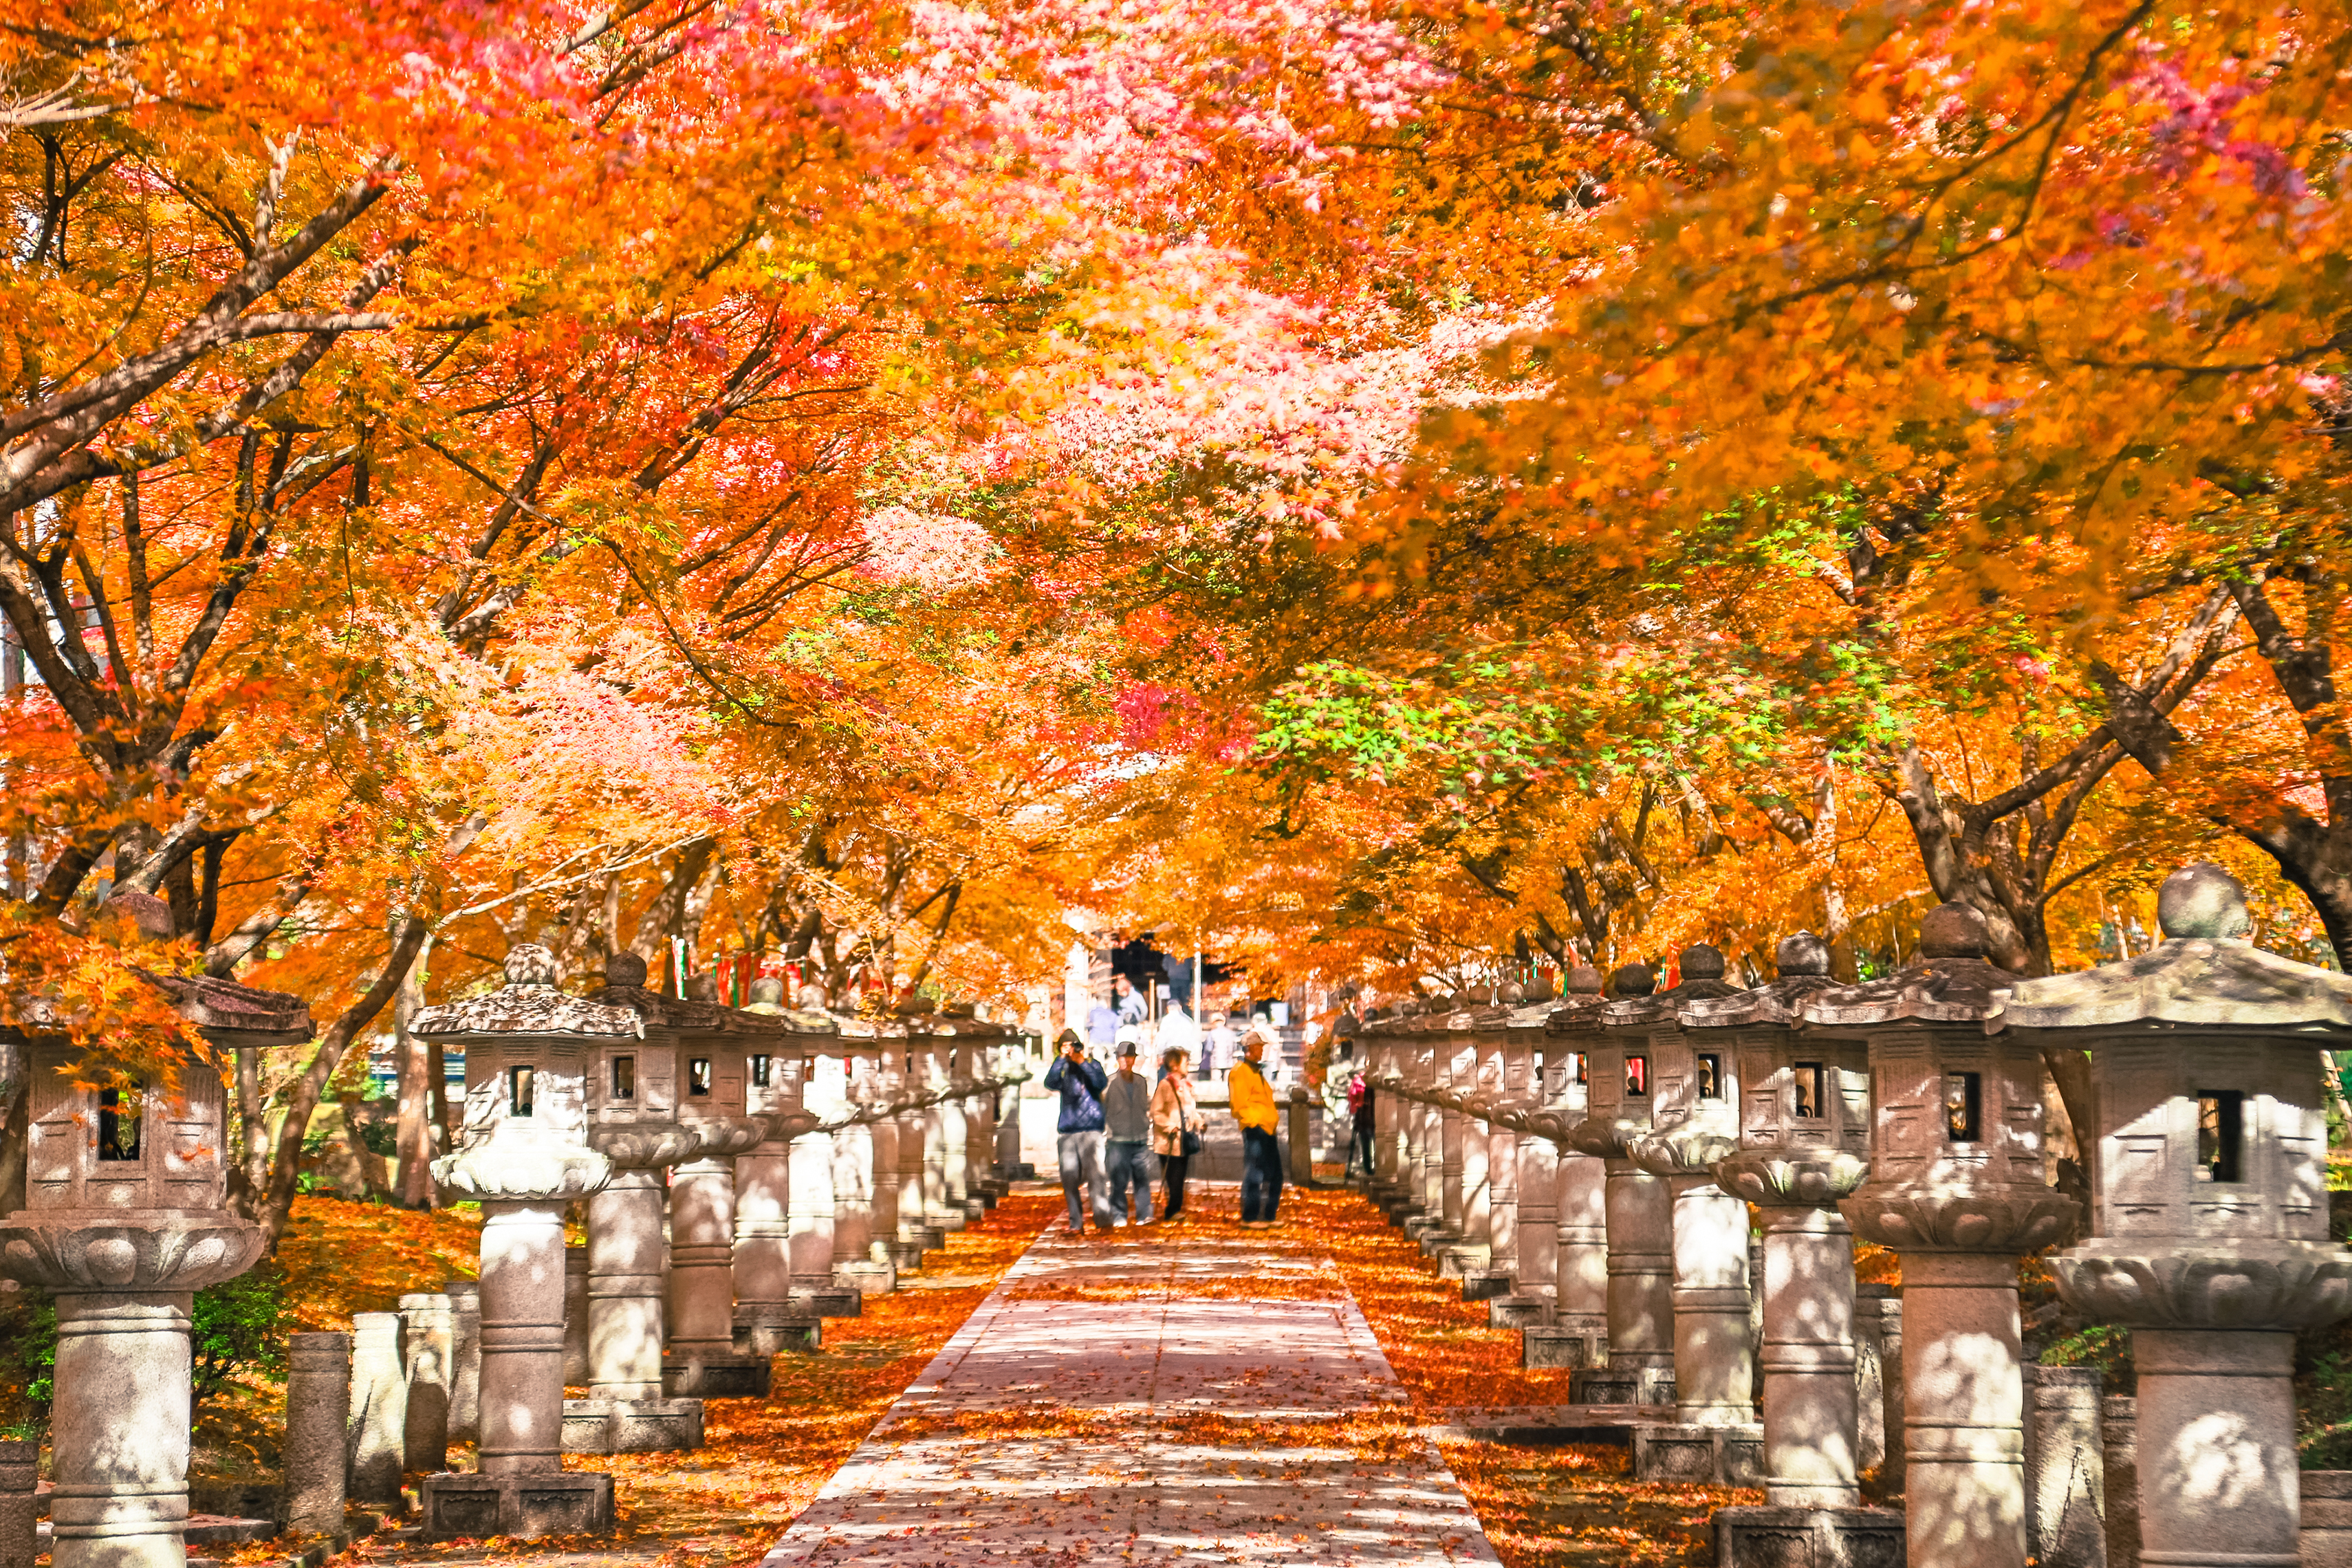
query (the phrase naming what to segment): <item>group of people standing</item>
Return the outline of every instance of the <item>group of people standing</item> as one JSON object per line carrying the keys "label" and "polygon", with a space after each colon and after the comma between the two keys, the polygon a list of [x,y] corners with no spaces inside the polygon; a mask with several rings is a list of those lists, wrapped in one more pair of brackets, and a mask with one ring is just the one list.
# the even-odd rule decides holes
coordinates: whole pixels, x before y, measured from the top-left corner
{"label": "group of people standing", "polygon": [[[1212,1084],[1238,1060],[1240,1040],[1254,1025],[1245,1014],[1208,1012],[1197,1022],[1179,997],[1171,995],[1152,1027],[1154,1040],[1162,1056],[1168,1048],[1185,1050],[1189,1065],[1196,1063],[1200,1081]],[[1113,1000],[1097,1000],[1087,1015],[1085,1043],[1087,1048],[1109,1053],[1115,1048],[1122,1029],[1136,1029],[1139,1040],[1149,1016],[1148,999],[1122,975],[1115,978]]]}
{"label": "group of people standing", "polygon": [[[1067,1029],[1056,1040],[1056,1058],[1045,1073],[1044,1088],[1058,1094],[1057,1155],[1071,1233],[1083,1236],[1089,1215],[1101,1234],[1120,1226],[1177,1220],[1183,1214],[1190,1158],[1200,1151],[1207,1125],[1191,1075],[1191,1052],[1181,1044],[1163,1047],[1156,1082],[1138,1071],[1141,1031],[1129,1022],[1118,1026],[1113,1037],[1118,1069],[1108,1073],[1087,1055],[1087,1043]],[[1275,1225],[1283,1184],[1282,1153],[1276,1136],[1277,1109],[1263,1058],[1274,1037],[1263,1025],[1253,1025],[1243,1037],[1227,1079],[1233,1113],[1242,1129],[1244,1148],[1241,1224],[1254,1229]],[[1160,1171],[1161,1200],[1156,1215],[1150,1184],[1153,1165]]]}

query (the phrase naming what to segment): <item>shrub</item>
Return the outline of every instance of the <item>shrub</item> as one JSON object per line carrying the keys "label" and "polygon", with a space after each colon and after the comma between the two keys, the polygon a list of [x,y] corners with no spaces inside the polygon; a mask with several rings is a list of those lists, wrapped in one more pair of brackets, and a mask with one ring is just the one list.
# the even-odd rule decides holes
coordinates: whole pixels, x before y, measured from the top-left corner
{"label": "shrub", "polygon": [[195,1292],[192,1316],[193,1405],[200,1406],[207,1397],[218,1394],[240,1371],[275,1379],[285,1370],[292,1319],[285,1273],[275,1260],[266,1259],[248,1273]]}
{"label": "shrub", "polygon": [[54,1303],[44,1290],[28,1287],[0,1295],[0,1436],[35,1436],[47,1425],[54,1394],[53,1377],[57,1342],[57,1320]]}

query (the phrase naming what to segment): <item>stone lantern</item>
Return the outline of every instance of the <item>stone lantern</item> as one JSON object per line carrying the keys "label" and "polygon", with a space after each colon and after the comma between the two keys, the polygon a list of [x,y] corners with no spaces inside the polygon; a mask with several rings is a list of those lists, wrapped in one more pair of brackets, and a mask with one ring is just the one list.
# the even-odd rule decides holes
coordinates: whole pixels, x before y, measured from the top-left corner
{"label": "stone lantern", "polygon": [[588,1144],[586,1075],[611,1042],[643,1037],[636,1013],[569,995],[555,987],[555,958],[545,947],[524,943],[509,951],[503,987],[482,996],[422,1010],[411,1023],[412,1033],[466,1051],[465,1144],[432,1165],[443,1193],[480,1201],[484,1218],[480,1248],[479,1468],[476,1474],[436,1474],[424,1482],[425,1531],[432,1538],[604,1532],[614,1528],[611,1476],[560,1469],[563,1404],[564,1211],[570,1203],[603,1191],[612,1178],[611,1163]]}
{"label": "stone lantern", "polygon": [[[1833,987],[1827,944],[1808,931],[1779,943],[1776,981],[1757,988],[1693,1003],[1681,1011],[1682,1025],[1695,1041],[1719,1037],[1742,1085],[1738,1146],[1715,1166],[1718,1187],[1763,1214],[1762,1345],[1764,1507],[1719,1510],[1717,1531],[1748,1539],[1829,1532],[1842,1543],[1836,1561],[1858,1560],[1857,1538],[1901,1536],[1900,1514],[1860,1508],[1853,1236],[1836,1204],[1858,1189],[1869,1173],[1868,1051],[1859,1037],[1820,1037],[1799,1027],[1803,999]],[[1735,1542],[1731,1559],[1746,1560]]]}
{"label": "stone lantern", "polygon": [[2087,1051],[2098,1110],[2092,1239],[2055,1255],[2052,1265],[2067,1304],[2092,1319],[2130,1325],[2137,1377],[2141,1561],[2153,1563],[2294,1564],[2298,1559],[2299,1479],[2293,1370],[2294,1333],[2352,1315],[2352,1253],[2328,1242],[2323,1086],[2315,1053],[2352,1034],[2352,979],[2253,948],[2242,888],[2220,868],[2200,863],[2175,873],[2160,889],[2158,912],[2165,940],[2149,952],[2083,973],[2017,983],[1997,1024],[2045,1051]]}
{"label": "stone lantern", "polygon": [[1544,1104],[1528,1116],[1530,1128],[1551,1150],[1553,1164],[1552,1307],[1546,1324],[1523,1330],[1523,1363],[1530,1367],[1601,1369],[1607,1364],[1608,1247],[1606,1223],[1606,1167],[1603,1160],[1578,1150],[1573,1132],[1589,1116],[1591,1022],[1604,1005],[1601,974],[1580,963],[1566,975],[1567,997],[1546,1014]]}
{"label": "stone lantern", "polygon": [[[765,1358],[736,1356],[731,1342],[732,1295],[731,1242],[737,1157],[759,1143],[765,1123],[747,1114],[745,1094],[753,1059],[730,1011],[711,1003],[648,990],[645,960],[625,951],[607,959],[604,985],[590,1000],[627,1009],[638,1016],[644,1037],[606,1046],[590,1092],[596,1147],[635,1153],[644,1133],[621,1131],[634,1121],[657,1120],[662,1107],[692,1146],[675,1158],[667,1193],[669,1263],[666,1296],[651,1309],[664,1331],[652,1359],[661,1393],[672,1398],[765,1394],[770,1373]],[[597,1373],[598,1210],[632,1179],[623,1168],[609,1189],[590,1201],[591,1384],[600,1400],[617,1399],[619,1376],[609,1386]],[[644,1199],[657,1232],[660,1215],[650,1207],[659,1184],[648,1179]],[[647,1370],[639,1360],[622,1374],[634,1383]],[[625,1417],[614,1424],[614,1436],[621,1440],[635,1423]],[[631,1094],[621,1094],[624,1058]]]}
{"label": "stone lantern", "polygon": [[[834,1183],[836,1205],[833,1272],[835,1281],[866,1294],[885,1293],[896,1289],[896,1266],[876,1246],[884,1223],[880,1155],[886,1147],[880,1131],[889,1115],[882,1105],[881,1047],[870,1029],[843,1028],[836,1017],[837,1040],[843,1067],[844,1090],[841,1123],[834,1137]],[[887,1222],[890,1231],[896,1228],[896,1137],[886,1138],[891,1167]],[[801,1000],[803,1010],[823,1010],[825,997],[816,987],[804,987]]]}
{"label": "stone lantern", "polygon": [[1489,1326],[1520,1327],[1548,1322],[1556,1294],[1558,1155],[1554,1145],[1537,1132],[1532,1118],[1545,1107],[1537,1065],[1554,1004],[1547,983],[1529,988],[1505,986],[1504,1092],[1492,1115],[1497,1129],[1497,1151],[1490,1160],[1496,1171],[1497,1213],[1507,1213],[1507,1228],[1498,1228],[1494,1269],[1509,1279],[1507,1293],[1489,1299]]}
{"label": "stone lantern", "polygon": [[754,1047],[746,1089],[750,1112],[761,1120],[768,1136],[738,1160],[738,1200],[733,1254],[736,1290],[734,1339],[763,1362],[790,1343],[814,1343],[824,1315],[854,1315],[856,1293],[831,1290],[831,1139],[815,1136],[821,1119],[806,1103],[817,1056],[838,1036],[833,1018],[821,1011],[782,1005],[782,982],[761,982],[755,987],[755,1003],[736,1016],[763,1031]]}
{"label": "stone lantern", "polygon": [[1415,1237],[1440,1224],[1442,1159],[1436,1136],[1437,1112],[1429,1097],[1436,1084],[1436,1044],[1418,997],[1401,1002],[1391,1024],[1400,1063],[1400,1162],[1397,1214],[1407,1237]]}
{"label": "stone lantern", "polygon": [[[225,1104],[220,1071],[194,1056],[181,1062],[176,1083],[82,1089],[73,1080],[98,1063],[64,1036],[65,1022],[26,999],[27,1088],[26,1207],[0,1220],[0,1275],[48,1290],[58,1319],[53,1426],[52,1561],[61,1568],[178,1568],[183,1560],[192,1394],[190,1327],[194,1292],[246,1272],[261,1252],[261,1234],[224,1207]],[[216,981],[149,975],[208,1044],[231,1048],[294,1044],[311,1037],[310,1019],[299,998]]]}
{"label": "stone lantern", "polygon": [[1714,1163],[1738,1147],[1739,1095],[1737,1056],[1681,1027],[1682,1010],[1696,1003],[1734,994],[1724,979],[1724,956],[1711,945],[1696,943],[1679,954],[1680,984],[1664,993],[1614,1003],[1602,1016],[1612,1034],[1644,1033],[1656,1085],[1651,1131],[1624,1140],[1628,1154],[1646,1173],[1667,1179],[1673,1195],[1674,1349],[1678,1426],[1635,1433],[1637,1474],[1751,1484],[1760,1457],[1761,1431],[1754,1423],[1748,1206],[1715,1184]]}
{"label": "stone lantern", "polygon": [[1626,1001],[1649,997],[1656,983],[1647,967],[1633,963],[1617,970],[1611,987],[1621,1000],[1597,1009],[1564,1011],[1549,1026],[1566,1050],[1580,1052],[1587,1059],[1587,1117],[1568,1132],[1576,1150],[1605,1163],[1607,1366],[1571,1373],[1571,1399],[1578,1404],[1662,1405],[1673,1400],[1673,1198],[1666,1180],[1641,1168],[1628,1153],[1628,1142],[1650,1131],[1657,1087],[1652,1023],[1635,1019],[1612,1028],[1612,1013]]}
{"label": "stone lantern", "polygon": [[1404,1080],[1400,1063],[1400,1051],[1393,1018],[1368,1006],[1360,1024],[1359,1040],[1368,1060],[1366,1081],[1373,1096],[1374,1116],[1373,1158],[1368,1191],[1372,1199],[1393,1222],[1398,1221],[1401,1189],[1400,1168],[1403,1140],[1403,1103],[1399,1096]]}
{"label": "stone lantern", "polygon": [[2021,1325],[2015,1278],[2016,1257],[2062,1239],[2075,1226],[2078,1206],[2042,1184],[2042,1064],[2034,1047],[1983,1029],[2014,977],[1986,962],[1989,942],[1982,916],[1966,905],[1944,904],[1922,919],[1917,961],[1883,979],[1812,993],[1799,1009],[1813,1037],[1865,1041],[1872,1075],[1873,1138],[1869,1180],[1840,1205],[1857,1237],[1897,1251],[1903,1273],[1906,1560],[1911,1568],[2021,1568],[2025,1559]]}
{"label": "stone lantern", "polygon": [[1440,1253],[1440,1276],[1461,1279],[1465,1300],[1482,1300],[1508,1290],[1507,1279],[1496,1281],[1493,1275],[1496,1181],[1494,1110],[1501,1099],[1508,1009],[1480,1005],[1467,994],[1457,994],[1449,1004],[1454,1072],[1443,1102],[1455,1119],[1460,1149],[1458,1178],[1449,1168],[1449,1182],[1459,1182],[1459,1238]]}

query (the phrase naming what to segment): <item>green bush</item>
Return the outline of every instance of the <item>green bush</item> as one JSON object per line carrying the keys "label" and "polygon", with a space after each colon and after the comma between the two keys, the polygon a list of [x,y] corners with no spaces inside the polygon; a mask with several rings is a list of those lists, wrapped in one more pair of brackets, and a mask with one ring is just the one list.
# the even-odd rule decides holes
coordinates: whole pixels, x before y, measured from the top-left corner
{"label": "green bush", "polygon": [[2309,1368],[2298,1380],[2299,1465],[2303,1469],[2352,1469],[2352,1358],[2338,1351],[2317,1355]]}
{"label": "green bush", "polygon": [[2095,1322],[2049,1345],[2039,1357],[2041,1365],[2090,1367],[2101,1372],[2105,1392],[2111,1394],[2130,1393],[2136,1385],[2131,1333],[2126,1327]]}
{"label": "green bush", "polygon": [[200,1406],[207,1397],[218,1394],[240,1371],[275,1379],[286,1367],[292,1321],[285,1272],[273,1259],[266,1259],[248,1273],[195,1292],[192,1315],[193,1405]]}
{"label": "green bush", "polygon": [[0,1295],[0,1436],[35,1436],[47,1426],[54,1394],[53,1379],[58,1334],[55,1305],[44,1290],[28,1287]]}

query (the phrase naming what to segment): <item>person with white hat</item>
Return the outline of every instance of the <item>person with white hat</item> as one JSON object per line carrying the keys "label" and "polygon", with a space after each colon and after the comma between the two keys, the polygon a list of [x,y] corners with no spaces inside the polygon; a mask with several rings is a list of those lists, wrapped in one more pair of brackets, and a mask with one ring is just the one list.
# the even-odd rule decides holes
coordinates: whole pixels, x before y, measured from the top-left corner
{"label": "person with white hat", "polygon": [[1270,1028],[1260,1023],[1253,1025],[1241,1042],[1242,1059],[1234,1064],[1228,1079],[1232,1112],[1242,1129],[1244,1153],[1240,1224],[1249,1229],[1275,1226],[1284,1179],[1283,1157],[1276,1135],[1278,1114],[1273,1089],[1262,1060],[1266,1046],[1276,1043]]}

